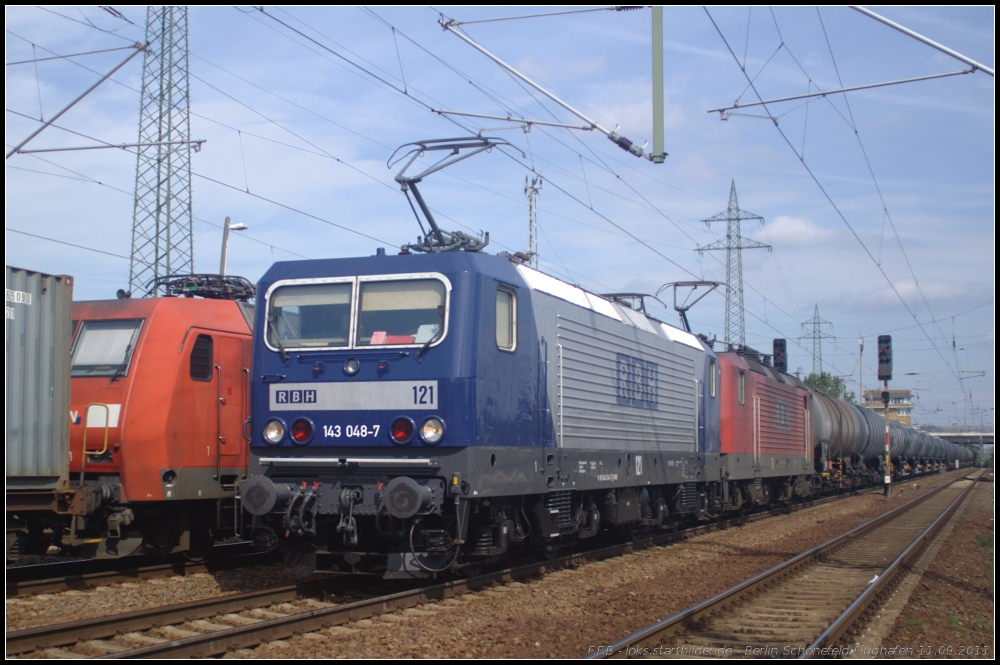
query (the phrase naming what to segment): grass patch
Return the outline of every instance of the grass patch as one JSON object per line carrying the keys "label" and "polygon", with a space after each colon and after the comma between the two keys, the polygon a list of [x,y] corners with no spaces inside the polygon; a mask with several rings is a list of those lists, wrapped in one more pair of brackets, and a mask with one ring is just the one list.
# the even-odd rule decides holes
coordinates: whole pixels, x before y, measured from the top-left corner
{"label": "grass patch", "polygon": [[916,627],[922,630],[926,631],[929,627],[926,623],[921,620],[917,619],[913,619],[905,622],[904,625],[912,627]]}
{"label": "grass patch", "polygon": [[949,615],[949,625],[952,629],[963,633],[968,631],[960,625],[960,618],[958,614]]}
{"label": "grass patch", "polygon": [[962,515],[957,518],[961,521],[970,521],[971,519],[966,515]]}
{"label": "grass patch", "polygon": [[991,545],[991,538],[987,537],[980,533],[977,532],[974,534],[977,545],[985,549]]}
{"label": "grass patch", "polygon": [[940,606],[942,602],[942,598],[941,595],[936,595],[931,599],[930,604],[933,606]]}

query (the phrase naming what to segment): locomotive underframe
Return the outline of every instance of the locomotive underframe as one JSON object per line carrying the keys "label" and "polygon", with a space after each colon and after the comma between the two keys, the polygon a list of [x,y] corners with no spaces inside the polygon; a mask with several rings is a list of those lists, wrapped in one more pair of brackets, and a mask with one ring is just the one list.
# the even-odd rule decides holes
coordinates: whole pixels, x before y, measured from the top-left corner
{"label": "locomotive underframe", "polygon": [[[412,449],[397,458],[372,458],[370,449],[340,449],[337,457],[252,456],[259,469],[239,492],[240,506],[255,516],[242,533],[266,548],[281,547],[297,565],[314,565],[316,553],[328,553],[349,566],[372,556],[388,565],[387,577],[424,577],[451,567],[493,562],[519,546],[551,552],[609,529],[676,528],[682,524],[756,506],[785,503],[826,491],[849,490],[881,482],[881,470],[850,460],[840,461],[833,472],[816,473],[809,458],[789,456],[743,456],[696,453],[627,452],[538,448],[471,447],[459,449]],[[400,502],[394,491],[404,492],[408,498]],[[416,457],[420,452],[435,452],[433,457]]]}
{"label": "locomotive underframe", "polygon": [[216,541],[236,534],[236,517],[233,490],[236,480],[246,475],[243,467],[236,469],[224,469],[216,480],[214,469],[186,469],[170,474],[163,470],[165,500],[125,500],[119,474],[87,473],[81,488],[74,479],[69,487],[47,491],[8,490],[6,499],[7,515],[7,559],[27,554],[44,554],[53,546],[78,556],[101,559],[120,558],[146,547],[165,555],[180,552],[189,552],[197,557],[207,551]]}

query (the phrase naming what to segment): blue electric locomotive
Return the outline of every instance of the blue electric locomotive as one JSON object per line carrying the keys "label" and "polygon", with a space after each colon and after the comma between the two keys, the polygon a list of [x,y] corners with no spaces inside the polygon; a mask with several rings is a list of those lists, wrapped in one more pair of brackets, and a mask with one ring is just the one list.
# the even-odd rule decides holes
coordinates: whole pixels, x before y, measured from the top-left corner
{"label": "blue electric locomotive", "polygon": [[534,270],[514,258],[468,251],[390,256],[381,251],[373,257],[276,263],[261,280],[252,376],[251,479],[241,487],[242,506],[253,515],[257,540],[348,553],[388,552],[390,572],[424,574],[453,564],[491,560],[532,535],[536,543],[557,544],[562,536],[594,536],[602,525],[661,524],[672,514],[696,513],[711,507],[703,484],[719,477],[717,362],[711,349],[695,336]]}
{"label": "blue electric locomotive", "polygon": [[[471,138],[416,142],[396,180],[416,200],[431,230],[397,255],[275,263],[259,282],[251,378],[250,478],[239,487],[238,502],[253,519],[243,532],[263,547],[282,547],[287,558],[314,565],[318,551],[336,555],[349,567],[371,554],[386,564],[386,577],[419,576],[496,561],[518,546],[551,551],[607,529],[657,528],[820,492],[879,478],[875,436],[858,438],[834,408],[839,402],[811,392],[795,379],[738,350],[716,355],[705,339],[652,318],[620,296],[601,297],[528,267],[522,255],[489,255],[480,251],[489,241],[439,230],[416,185],[431,172],[502,144],[493,139]],[[403,174],[422,154],[446,150],[448,157],[414,177]],[[961,459],[941,441],[940,454],[922,457],[923,462]]]}

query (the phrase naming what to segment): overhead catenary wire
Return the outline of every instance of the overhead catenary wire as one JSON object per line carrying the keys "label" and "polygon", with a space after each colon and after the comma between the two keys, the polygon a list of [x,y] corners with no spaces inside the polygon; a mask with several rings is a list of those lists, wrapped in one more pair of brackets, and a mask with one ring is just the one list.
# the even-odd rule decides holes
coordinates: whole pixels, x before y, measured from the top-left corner
{"label": "overhead catenary wire", "polygon": [[[677,226],[677,223],[665,214],[650,202],[625,180],[618,174],[616,173],[605,164],[602,162],[600,166],[616,177],[616,179],[624,184],[637,194],[645,201],[650,208],[654,210],[660,214],[665,218],[676,226]],[[469,79],[469,82],[474,84],[478,89],[483,90],[480,86],[474,83],[473,82],[470,77],[459,71],[449,64],[442,61],[439,57],[435,56],[429,51],[418,44],[413,40],[401,32],[400,33],[406,38],[415,44],[440,61],[444,64],[450,69],[461,76],[465,79]],[[386,21],[373,12],[368,9],[368,13],[384,24],[392,29],[394,34],[399,30],[396,27]],[[677,228],[693,242],[697,245],[697,241],[688,234],[682,229],[678,226]],[[750,288],[756,293],[758,293],[766,302],[770,302],[765,296],[751,286]],[[581,141],[585,148],[593,154],[593,150],[591,148]],[[577,199],[580,204],[592,208],[592,203],[588,205]],[[534,172],[538,173],[533,164],[529,168]],[[499,104],[495,96],[491,95],[490,96],[491,99]],[[570,132],[570,133],[576,140],[580,141],[579,137],[576,137],[574,133]],[[574,151],[579,156],[581,160],[585,157],[578,152]],[[522,89],[525,89],[521,83],[515,79],[515,80]],[[603,191],[607,191],[613,195],[620,196],[606,189]],[[527,89],[526,92],[533,97],[535,96],[529,91]],[[589,189],[589,183],[585,178],[585,183]],[[576,178],[574,175],[567,172],[566,174],[570,176]],[[544,108],[546,107],[540,102],[538,103]],[[548,112],[555,118],[554,114],[549,111]],[[501,105],[502,109],[505,105]],[[511,74],[507,71],[508,75]],[[785,313],[787,316],[787,312],[782,312]],[[512,75],[511,78],[515,78]],[[550,134],[547,131],[546,134]],[[694,274],[689,272],[688,270],[689,274]],[[595,153],[595,158],[597,157]],[[663,256],[662,254],[659,255]]]}
{"label": "overhead catenary wire", "polygon": [[[593,212],[603,219],[607,221],[627,235],[640,242],[648,247],[653,251],[659,255],[687,272],[693,276],[696,276],[689,271],[688,271],[671,259],[670,259],[657,250],[653,248],[647,243],[638,237],[631,233],[627,231],[619,225],[613,222],[606,216],[599,212],[595,210],[591,212]],[[336,55],[340,59],[353,65],[362,71],[370,75],[372,75],[370,71],[351,62],[350,60],[326,47],[321,44],[320,43],[297,30],[290,28],[291,29],[298,34],[309,40],[324,49]],[[585,204],[576,197],[571,195],[563,188],[556,186],[556,188],[562,191],[568,195],[572,199],[587,208],[586,204]],[[399,89],[391,84],[391,83],[380,77],[374,75],[376,79],[387,85],[391,88],[397,92],[399,92]],[[287,27],[291,27],[279,19],[276,19],[278,22]],[[430,107],[426,103],[418,102],[425,107]],[[413,100],[412,95],[406,95]],[[204,79],[198,79],[205,83]],[[270,121],[271,119],[261,115]],[[301,139],[303,137],[296,137]]]}
{"label": "overhead catenary wire", "polygon": [[[648,237],[648,234],[644,235],[643,233],[637,231],[637,235],[642,236],[653,245],[658,246],[663,246],[658,243],[654,242],[653,240]],[[612,227],[610,228],[609,228],[607,232],[612,233],[616,233],[617,236],[616,230]],[[239,130],[242,131],[245,136],[250,136],[251,134],[245,130]],[[767,310],[770,314],[771,316],[775,316],[774,315],[771,311],[771,307],[768,307]],[[589,162],[591,158],[586,155],[586,151],[583,152],[585,152],[584,157],[585,160],[586,158]],[[627,168],[631,171],[635,171],[632,166],[626,165]],[[295,149],[300,150],[305,149],[297,146],[296,145]],[[274,139],[264,138],[264,140],[274,141]],[[407,70],[409,70],[410,69],[409,64],[407,61]],[[576,192],[577,190],[571,187],[571,191]],[[307,136],[311,136],[308,132],[303,135]],[[248,153],[248,159],[252,154],[253,153]],[[589,173],[590,169],[588,167],[588,175],[593,175]],[[613,214],[612,214],[608,216],[610,216],[614,217],[617,215]],[[412,88],[410,91],[411,95],[413,93]],[[601,207],[600,203],[597,204],[599,208]],[[565,187],[566,185],[565,180],[563,184]],[[237,123],[235,124],[239,125],[242,123]],[[248,143],[248,147],[250,145],[249,141]],[[768,302],[766,299],[764,302]],[[453,174],[448,174],[449,176]],[[604,157],[607,159],[607,156]],[[629,175],[627,174],[622,174],[625,175]],[[378,70],[374,70],[372,71],[376,71]],[[225,180],[225,178],[222,179]],[[484,188],[487,189],[489,188]]]}
{"label": "overhead catenary wire", "polygon": [[[629,236],[635,239],[649,247],[648,243],[647,243],[639,238],[633,234],[624,230],[621,226],[616,224],[612,222],[613,225],[624,233],[624,234]],[[678,265],[680,264],[678,264],[667,257],[660,252],[650,247],[656,253],[661,256],[665,258],[669,261],[673,263],[682,269],[684,268]],[[584,207],[587,207],[586,204],[585,204],[576,197],[570,195],[571,199],[582,205],[584,205]],[[593,212],[599,216],[607,221],[611,221],[606,216],[602,214],[597,211],[591,211]],[[568,195],[569,195],[567,191],[566,190],[562,188],[557,186],[556,188],[559,189]],[[343,59],[341,60],[349,61],[349,60],[338,54],[337,54],[339,58]],[[310,39],[310,41],[311,41],[322,47],[322,45],[317,42],[314,40]],[[368,71],[364,69],[366,68],[359,68],[363,71]],[[264,117],[270,121],[272,119],[267,118],[265,117],[267,116],[261,116]],[[694,274],[689,271],[687,271],[688,273],[693,275]],[[82,66],[86,69],[90,69],[84,66]],[[428,106],[425,104],[423,104],[424,107]],[[324,47],[322,48],[325,48],[327,50],[331,50]],[[202,82],[206,82],[202,79],[201,78]],[[227,186],[232,187],[231,185],[227,185]],[[75,63],[73,64],[78,64],[79,66],[79,63]],[[398,88],[396,90],[398,93]],[[299,137],[297,138],[301,138],[303,137]],[[298,31],[297,31],[295,32],[300,32]],[[385,82],[384,79],[383,82]],[[127,86],[125,87],[130,87],[128,86]],[[292,132],[293,134],[295,133],[293,132]],[[450,174],[448,175],[453,175],[451,174]]]}
{"label": "overhead catenary wire", "polygon": [[[295,209],[289,206],[285,206],[285,204],[281,204],[280,202],[274,201],[265,197],[258,197],[273,203],[276,205],[282,205],[289,208],[294,210]],[[221,181],[215,180],[215,182],[219,182],[218,183],[236,190],[238,191],[242,191],[237,188],[227,184],[228,183],[222,183]],[[93,71],[94,70],[90,70],[90,68],[80,64],[81,63],[73,63],[91,71]],[[603,218],[607,220],[608,218],[600,213],[596,211],[594,211],[594,212]],[[331,223],[329,220],[322,220],[322,218],[318,218],[317,216],[317,219],[321,219],[321,221],[326,221],[324,222]],[[666,257],[659,252],[655,250],[653,250],[653,251],[662,256]],[[199,177],[207,177],[200,174],[194,174],[197,175]],[[302,211],[297,211],[303,214],[309,215],[309,213],[305,213]],[[615,224],[615,226],[624,231],[620,226]],[[629,236],[635,237],[635,236],[626,232],[626,235],[631,235]],[[129,86],[125,85],[125,87],[132,89],[134,89]],[[121,83],[116,81],[116,83],[120,83],[118,84],[123,85],[125,84],[119,84]],[[380,242],[385,242],[384,240],[380,240]],[[424,106],[428,106],[429,105],[423,104]],[[310,40],[313,41],[315,44],[315,40]],[[339,225],[334,224],[334,225],[339,226],[341,225]],[[345,228],[347,227],[343,227],[341,226],[341,228]],[[202,82],[205,82],[203,79]],[[69,17],[65,17],[63,18],[67,18]],[[299,137],[297,138],[301,138],[303,137]],[[246,193],[248,192],[244,192],[242,193]],[[574,198],[576,197],[572,197],[570,198]],[[319,45],[318,42],[317,45]],[[268,120],[270,120],[269,117]],[[577,199],[576,199],[577,201],[579,200]],[[297,30],[296,32],[298,32]],[[26,39],[25,41],[27,41]],[[320,46],[322,46],[321,44]],[[328,48],[327,50],[329,50]],[[223,94],[225,94],[224,92]],[[369,177],[371,177],[370,175]],[[638,239],[637,237],[636,239]],[[294,132],[293,133],[294,135]]]}
{"label": "overhead catenary wire", "polygon": [[[847,118],[835,106],[829,96],[824,97],[829,104],[851,129],[857,141],[877,194],[881,202],[883,211],[883,234],[886,219],[889,224],[920,297],[931,318],[930,322],[941,332],[932,309],[916,275],[884,198],[883,194],[855,120],[848,96],[844,94],[843,99],[847,114]],[[838,82],[841,87],[840,91],[828,91],[831,95],[838,92],[845,93],[851,90],[877,87],[885,84],[874,84],[866,86],[857,86],[845,89],[820,9],[816,7],[817,16]],[[962,392],[965,396],[964,381],[961,370],[961,363],[956,351],[953,348],[952,353],[957,370],[956,374]],[[946,74],[920,77],[889,83],[907,82],[974,72],[975,65],[973,69]],[[812,84],[812,79],[798,60],[787,46],[782,42],[783,46]],[[926,339],[934,346],[934,350],[941,356],[940,351],[929,334]],[[772,10],[771,15],[780,38],[782,34]],[[879,258],[876,262],[881,267],[881,258],[882,244],[880,235]],[[783,100],[769,100],[768,103],[772,103]],[[883,20],[876,15],[872,15],[879,20]],[[919,321],[914,312],[914,319]],[[799,154],[801,159],[805,154]],[[868,13],[866,9],[862,13]],[[946,360],[946,365],[950,365]]]}
{"label": "overhead catenary wire", "polygon": [[[589,209],[594,213],[658,255],[696,279],[698,276],[661,252],[602,213],[589,207],[578,198],[550,180],[552,186],[578,203]],[[399,88],[385,79],[354,63],[344,56],[338,53],[283,21],[264,11],[260,10],[265,15],[326,50],[334,54],[339,58],[365,72],[377,80],[390,87],[398,93],[402,92]],[[430,111],[434,110],[429,104],[419,102]],[[501,150],[500,152],[517,161],[514,157]],[[407,97],[414,98],[408,92]]]}
{"label": "overhead catenary wire", "polygon": [[[799,159],[806,171],[843,222],[882,275],[902,305],[927,336],[926,331],[921,323],[900,293],[891,279],[876,259],[839,208],[812,170],[796,150],[782,129],[775,123],[775,128]],[[745,77],[749,78],[744,68],[739,65],[738,59],[708,9],[704,8],[705,12]],[[955,371],[941,352],[937,350],[939,356],[946,366]],[[764,100],[751,81],[751,86],[760,101]],[[956,372],[956,379],[961,376]],[[770,114],[765,104],[765,110]]]}
{"label": "overhead catenary wire", "polygon": [[637,6],[627,7],[620,7],[610,6],[605,7],[542,13],[526,15],[521,15],[506,17],[499,17],[484,19],[480,19],[456,22],[455,25],[464,25],[505,21],[548,17],[604,11],[626,11],[632,9],[637,9],[641,8]]}

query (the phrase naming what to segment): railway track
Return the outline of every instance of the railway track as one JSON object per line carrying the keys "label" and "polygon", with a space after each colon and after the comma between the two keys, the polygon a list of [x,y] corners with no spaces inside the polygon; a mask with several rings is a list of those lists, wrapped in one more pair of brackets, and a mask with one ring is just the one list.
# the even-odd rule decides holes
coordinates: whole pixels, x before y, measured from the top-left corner
{"label": "railway track", "polygon": [[525,564],[460,580],[400,590],[398,582],[393,593],[385,593],[386,583],[378,579],[378,588],[359,593],[357,580],[371,585],[372,579],[347,574],[324,582],[225,596],[108,617],[16,631],[7,634],[7,656],[32,653],[49,658],[86,657],[134,658],[143,657],[206,657],[235,651],[265,642],[336,626],[351,621],[402,611],[434,612],[433,604],[456,596],[594,560],[605,559],[648,547],[663,545],[711,531],[723,529],[873,491],[869,489],[827,497],[698,526],[545,561]]}
{"label": "railway track", "polygon": [[875,608],[909,564],[930,543],[943,525],[954,515],[984,470],[979,470],[969,476],[960,478],[738,585],[600,650],[591,657],[804,657],[845,655],[845,639],[858,621]]}
{"label": "railway track", "polygon": [[141,555],[127,557],[117,560],[83,560],[8,567],[6,571],[6,598],[13,598],[72,590],[82,590],[126,582],[132,582],[270,563],[278,560],[274,553],[251,552],[250,543],[235,543],[216,546],[209,557],[201,561],[174,560],[166,563],[158,562],[156,557]]}

